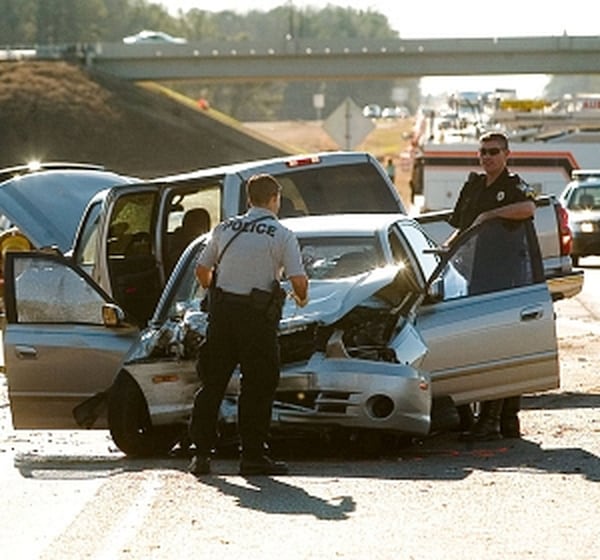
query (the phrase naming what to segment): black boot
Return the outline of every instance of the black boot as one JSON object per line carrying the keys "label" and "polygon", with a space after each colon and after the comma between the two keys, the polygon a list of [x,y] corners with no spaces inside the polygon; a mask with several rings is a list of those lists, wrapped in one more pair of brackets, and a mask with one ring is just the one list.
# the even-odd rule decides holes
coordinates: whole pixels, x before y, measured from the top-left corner
{"label": "black boot", "polygon": [[501,435],[505,438],[521,438],[520,427],[520,423],[518,413],[520,410],[521,396],[514,396],[504,399],[500,422]]}
{"label": "black boot", "polygon": [[485,401],[481,403],[481,409],[479,417],[472,429],[461,434],[460,439],[467,441],[490,441],[502,438],[500,431],[500,419],[502,411],[503,400],[494,400],[492,401]]}
{"label": "black boot", "polygon": [[210,474],[211,470],[210,463],[210,455],[206,454],[197,454],[193,456],[191,461],[188,467],[188,472],[196,476],[206,475]]}
{"label": "black boot", "polygon": [[462,432],[466,432],[472,430],[475,424],[475,420],[472,407],[469,403],[465,405],[460,405],[456,407],[458,413],[459,419],[459,430]]}

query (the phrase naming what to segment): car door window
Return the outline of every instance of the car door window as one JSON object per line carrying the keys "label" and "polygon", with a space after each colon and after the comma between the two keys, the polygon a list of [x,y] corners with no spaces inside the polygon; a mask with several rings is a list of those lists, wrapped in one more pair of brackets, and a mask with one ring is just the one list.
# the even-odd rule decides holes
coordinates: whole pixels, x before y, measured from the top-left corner
{"label": "car door window", "polygon": [[393,255],[397,263],[406,258],[404,254],[406,251],[410,251],[412,258],[415,262],[417,269],[422,276],[423,283],[428,280],[439,265],[440,261],[440,256],[431,250],[437,247],[435,242],[428,237],[417,224],[410,222],[403,222],[398,225],[402,237],[408,242],[406,244],[408,249],[399,250],[402,244],[390,239],[392,250],[399,254]]}
{"label": "car door window", "polygon": [[165,206],[165,223],[163,231],[163,261],[165,265],[165,277],[169,274],[184,250],[196,237],[209,231],[221,221],[222,189],[222,182],[216,181],[211,184],[204,184],[199,188],[177,188],[169,193]]}
{"label": "car door window", "polygon": [[13,261],[14,295],[14,320],[19,323],[72,323],[102,325],[102,306],[105,302],[105,297],[99,292],[79,273],[64,262],[60,262],[50,256],[46,257],[38,255],[17,258]]}
{"label": "car door window", "polygon": [[536,243],[532,243],[531,232],[524,221],[492,220],[472,233],[462,238],[460,245],[449,260],[445,276],[452,276],[463,281],[466,288],[458,292],[445,291],[445,299],[461,296],[489,293],[529,285],[538,281],[543,281],[543,276],[535,265],[539,261],[532,256],[538,251]]}
{"label": "car door window", "polygon": [[156,225],[157,203],[157,195],[154,189],[141,192],[126,193],[118,198],[115,203],[109,219],[107,247],[109,270],[114,297],[125,310],[140,323],[144,323],[151,315],[161,291],[161,282],[156,258],[154,230]]}

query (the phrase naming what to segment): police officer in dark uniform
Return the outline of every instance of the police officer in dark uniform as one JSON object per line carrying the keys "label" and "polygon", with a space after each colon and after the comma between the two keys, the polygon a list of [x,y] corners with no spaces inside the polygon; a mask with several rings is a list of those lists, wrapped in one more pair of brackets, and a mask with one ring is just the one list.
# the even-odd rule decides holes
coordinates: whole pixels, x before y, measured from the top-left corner
{"label": "police officer in dark uniform", "polygon": [[210,458],[216,443],[218,412],[229,380],[238,363],[242,374],[238,413],[242,452],[240,466],[240,474],[287,474],[287,464],[272,460],[266,452],[267,439],[271,418],[273,399],[280,375],[277,331],[281,308],[273,312],[273,303],[283,271],[291,283],[293,297],[299,307],[307,303],[308,280],[304,270],[298,242],[294,234],[277,220],[281,197],[281,186],[271,175],[261,174],[252,177],[247,181],[248,212],[219,224],[214,230],[210,240],[198,258],[196,272],[200,285],[209,288],[216,268],[216,289],[210,305],[207,338],[207,355],[202,368],[202,385],[195,398],[190,427],[190,438],[197,448],[189,469],[194,475],[209,474]]}
{"label": "police officer in dark uniform", "polygon": [[[498,132],[489,132],[480,137],[479,160],[484,173],[480,174],[472,172],[463,186],[449,222],[457,230],[446,243],[450,244],[456,236],[469,227],[493,218],[502,218],[512,220],[522,220],[532,218],[535,212],[535,192],[516,174],[510,173],[506,167],[510,152],[507,136]],[[520,437],[520,427],[518,415],[520,408],[520,395],[500,400],[482,402],[478,420],[462,437],[467,440],[493,440],[501,437],[516,438]],[[458,407],[461,418],[461,425],[465,427],[472,422],[470,406]]]}

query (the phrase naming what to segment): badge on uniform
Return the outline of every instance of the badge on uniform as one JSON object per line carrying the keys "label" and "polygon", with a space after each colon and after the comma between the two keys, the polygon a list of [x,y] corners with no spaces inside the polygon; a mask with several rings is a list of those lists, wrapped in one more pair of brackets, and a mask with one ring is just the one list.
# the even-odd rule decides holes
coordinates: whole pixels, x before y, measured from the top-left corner
{"label": "badge on uniform", "polygon": [[504,200],[505,196],[505,192],[504,191],[500,191],[496,194],[496,198],[498,202],[502,202]]}

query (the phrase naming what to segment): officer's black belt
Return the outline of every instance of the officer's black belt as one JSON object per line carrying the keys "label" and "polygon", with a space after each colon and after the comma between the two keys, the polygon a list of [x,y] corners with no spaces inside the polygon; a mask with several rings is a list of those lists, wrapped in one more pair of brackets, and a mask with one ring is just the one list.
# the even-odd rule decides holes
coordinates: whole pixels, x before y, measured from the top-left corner
{"label": "officer's black belt", "polygon": [[232,303],[247,304],[251,304],[251,297],[248,293],[248,295],[237,294],[220,290],[219,299],[224,302]]}

